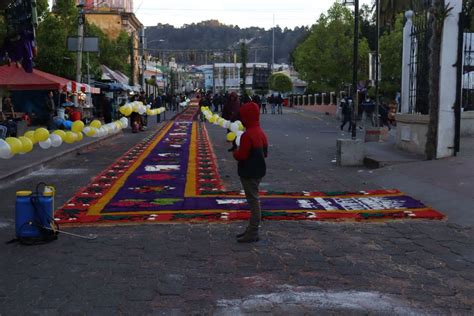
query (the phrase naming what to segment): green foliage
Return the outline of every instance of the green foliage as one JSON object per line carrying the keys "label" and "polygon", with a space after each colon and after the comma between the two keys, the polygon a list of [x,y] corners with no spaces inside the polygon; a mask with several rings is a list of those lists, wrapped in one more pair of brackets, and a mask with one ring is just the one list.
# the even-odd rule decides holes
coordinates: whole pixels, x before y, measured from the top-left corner
{"label": "green foliage", "polygon": [[67,51],[66,43],[68,35],[72,34],[72,23],[65,23],[66,19],[50,14],[49,14],[39,26],[37,33],[37,38],[38,54],[35,60],[36,68],[48,72],[71,79],[74,79],[75,75],[75,54]]}
{"label": "green foliage", "polygon": [[402,50],[403,42],[403,26],[404,18],[403,14],[399,14],[396,18],[393,30],[385,32],[381,37],[380,40],[381,66],[382,68],[381,72],[382,76],[380,84],[381,93],[388,96],[392,99],[395,97],[397,91],[400,91],[401,79]]}
{"label": "green foliage", "polygon": [[[350,84],[352,80],[353,38],[353,28],[354,22],[352,12],[347,8],[337,3],[328,10],[327,14],[322,14],[315,25],[313,25],[309,36],[293,51],[294,64],[302,79],[308,83],[308,92],[336,90],[343,89],[345,85]],[[360,38],[359,43],[359,80],[363,80],[368,78],[368,62],[369,46],[366,38]]]}
{"label": "green foliage", "polygon": [[[77,31],[78,13],[74,0],[57,0],[52,13],[46,12],[42,21],[39,25],[37,32],[38,55],[35,62],[38,69],[71,79],[75,79],[76,71],[76,52],[68,52],[66,44],[68,36],[77,36]],[[129,65],[130,43],[131,37],[125,32],[121,32],[116,40],[111,40],[95,25],[86,23],[84,32],[85,36],[97,36],[99,39],[99,53],[89,53],[89,66],[91,76],[98,78],[101,76],[100,65],[103,64],[115,70],[119,70],[129,76],[131,72],[131,66]],[[82,73],[87,74],[87,54],[83,54],[83,66]]]}
{"label": "green foliage", "polygon": [[99,38],[99,54],[95,53],[89,53],[90,68],[93,69],[92,74],[98,78],[100,75],[100,65],[103,64],[114,70],[117,70],[122,72],[128,76],[131,74],[131,67],[129,64],[130,45],[131,37],[124,31],[121,32],[118,37],[114,40],[109,39],[106,35],[100,28],[93,24],[86,24],[87,33],[86,31],[87,36],[95,36]]}
{"label": "green foliage", "polygon": [[292,91],[293,87],[292,81],[291,80],[288,76],[283,73],[275,73],[270,76],[269,81],[269,86],[271,90],[283,93]]}

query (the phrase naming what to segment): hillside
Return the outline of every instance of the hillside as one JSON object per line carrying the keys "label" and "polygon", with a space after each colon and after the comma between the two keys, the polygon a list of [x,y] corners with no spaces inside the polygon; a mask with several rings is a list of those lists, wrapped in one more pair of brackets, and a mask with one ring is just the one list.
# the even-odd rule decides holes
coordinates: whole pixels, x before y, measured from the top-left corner
{"label": "hillside", "polygon": [[[191,24],[178,28],[168,24],[159,24],[153,27],[146,27],[146,34],[149,52],[156,56],[163,54],[162,50],[172,50],[165,53],[167,57],[175,57],[181,63],[202,64],[213,61],[220,62],[233,60],[230,50],[239,51],[239,40],[244,39],[248,41],[249,53],[248,62],[271,62],[272,30],[266,30],[258,27],[242,28],[235,26],[222,24],[216,20],[210,20]],[[306,35],[308,31],[307,27],[298,27],[291,29],[275,27],[275,63],[289,63],[291,53],[295,47]]]}

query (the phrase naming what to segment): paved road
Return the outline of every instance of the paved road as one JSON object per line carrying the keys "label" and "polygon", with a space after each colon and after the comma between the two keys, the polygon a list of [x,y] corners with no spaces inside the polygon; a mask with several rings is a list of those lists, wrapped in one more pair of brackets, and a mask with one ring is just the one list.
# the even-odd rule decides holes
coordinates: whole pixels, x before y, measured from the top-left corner
{"label": "paved road", "polygon": [[[15,244],[0,244],[0,315],[37,314],[45,315],[84,314],[161,314],[165,315],[212,314],[222,315],[259,314],[301,315],[308,314],[446,314],[471,315],[474,301],[474,232],[471,227],[436,221],[371,223],[264,222],[263,241],[253,245],[240,245],[234,242],[234,234],[243,229],[245,223],[217,224],[165,224],[110,227],[84,227],[67,230],[79,234],[99,234],[98,240],[88,241],[61,235],[57,241],[46,245],[28,247]],[[272,144],[269,161],[269,173],[265,180],[265,188],[291,191],[307,189],[330,190],[359,190],[380,187],[373,180],[364,180],[361,174],[369,175],[370,170],[362,168],[338,168],[333,164],[335,140],[340,135],[334,127],[334,120],[323,115],[313,118],[314,114],[293,112],[280,116],[264,116],[263,123]],[[138,140],[139,135],[125,135],[79,156],[59,159],[47,168],[22,179],[1,186],[0,240],[13,238],[14,190],[31,186],[39,181],[53,182],[59,189],[58,204],[63,202],[96,174]],[[230,188],[239,188],[235,178],[235,165],[226,150],[223,131],[213,126],[208,126],[224,179]]]}

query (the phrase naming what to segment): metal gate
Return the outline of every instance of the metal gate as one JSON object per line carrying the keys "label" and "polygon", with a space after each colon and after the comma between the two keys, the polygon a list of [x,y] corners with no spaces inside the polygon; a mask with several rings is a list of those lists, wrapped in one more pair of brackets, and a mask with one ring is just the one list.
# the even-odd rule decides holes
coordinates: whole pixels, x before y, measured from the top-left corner
{"label": "metal gate", "polygon": [[463,35],[463,58],[462,81],[462,99],[461,104],[463,111],[474,111],[474,32],[465,32]]}
{"label": "metal gate", "polygon": [[430,55],[429,44],[431,36],[427,11],[423,10],[416,13],[413,18],[413,24],[411,34],[409,73],[409,113],[414,113],[429,114],[429,80],[427,80],[429,76],[429,53]]}
{"label": "metal gate", "polygon": [[460,152],[461,128],[461,122],[462,112],[467,111],[474,111],[474,21],[473,17],[474,9],[474,0],[464,0],[462,11],[460,14],[459,25],[458,48],[458,60],[457,64],[458,70],[458,76],[457,93],[455,111],[455,153]]}

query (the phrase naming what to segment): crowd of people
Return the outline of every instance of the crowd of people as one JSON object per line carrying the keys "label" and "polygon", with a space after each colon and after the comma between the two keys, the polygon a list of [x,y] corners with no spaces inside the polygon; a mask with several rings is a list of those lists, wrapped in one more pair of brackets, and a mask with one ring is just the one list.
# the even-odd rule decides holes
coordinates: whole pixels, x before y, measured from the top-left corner
{"label": "crowd of people", "polygon": [[[268,114],[267,105],[270,106],[271,114],[278,114],[282,115],[283,111],[284,99],[280,93],[276,94],[255,94],[248,96],[251,101],[258,105],[259,111],[262,114]],[[231,103],[235,103],[235,96],[238,95],[234,92],[226,92],[225,94],[219,93],[213,94],[210,90],[201,97],[199,106],[208,106],[214,112],[223,114],[223,117],[230,120],[230,118],[224,117],[224,109],[226,104]],[[244,104],[242,95],[239,99],[240,104]]]}
{"label": "crowd of people", "polygon": [[[376,116],[376,102],[367,94],[363,100],[359,105],[359,110],[356,118],[361,120],[361,124],[359,125],[359,129],[363,129],[369,124],[373,127],[377,126],[377,119],[380,127],[386,127],[390,130],[396,124],[394,113],[396,113],[397,107],[396,103],[388,105],[381,99],[378,105],[378,119]],[[349,123],[347,131],[351,131],[353,122],[353,113],[354,105],[351,97],[345,97],[340,100],[339,108],[341,115],[341,121],[340,129],[343,130],[347,123]]]}

